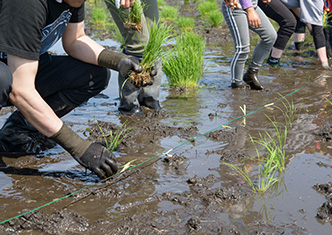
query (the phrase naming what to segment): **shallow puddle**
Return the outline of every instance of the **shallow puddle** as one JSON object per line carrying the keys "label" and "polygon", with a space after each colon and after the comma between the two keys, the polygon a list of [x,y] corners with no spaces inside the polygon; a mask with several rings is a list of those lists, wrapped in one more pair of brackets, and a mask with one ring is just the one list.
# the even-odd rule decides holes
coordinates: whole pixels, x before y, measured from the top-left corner
{"label": "shallow puddle", "polygon": [[[0,168],[0,189],[1,221],[73,193],[71,197],[65,198],[42,208],[30,216],[13,220],[1,226],[2,231],[15,231],[32,234],[45,233],[72,233],[121,234],[138,232],[142,234],[183,234],[189,232],[200,234],[243,234],[263,232],[267,234],[331,234],[331,223],[316,219],[317,210],[326,200],[325,196],[316,191],[312,186],[331,182],[332,152],[331,139],[315,133],[327,123],[331,126],[332,107],[325,98],[331,99],[332,73],[320,69],[315,58],[303,58],[302,62],[290,55],[284,57],[281,68],[270,68],[265,64],[260,71],[261,82],[266,86],[267,91],[235,90],[230,89],[230,79],[229,62],[233,51],[231,42],[222,46],[207,50],[205,57],[207,70],[202,80],[203,87],[196,92],[180,95],[169,92],[164,86],[160,95],[163,114],[144,109],[144,118],[121,117],[117,110],[117,74],[113,71],[109,87],[101,94],[62,118],[82,135],[88,135],[86,128],[95,125],[94,118],[104,124],[122,125],[128,118],[129,126],[134,127],[133,134],[115,154],[121,165],[135,159],[134,165],[147,162],[115,177],[109,182],[100,184],[97,177],[86,171],[58,146],[37,157],[27,156],[16,159],[3,157],[4,166]],[[266,115],[283,123],[283,112],[274,106],[285,108],[280,100],[282,95],[299,110],[292,127],[289,129],[285,148],[289,158],[285,172],[278,174],[279,182],[264,194],[253,194],[248,186],[234,169],[222,164],[226,161],[242,166],[245,159],[257,157],[257,152],[249,136],[257,137],[266,130],[274,130]],[[1,125],[10,114],[11,109],[2,109],[0,119]],[[252,168],[251,177],[255,179],[257,172],[257,161],[248,162]],[[118,46],[115,42],[106,40],[100,44]],[[170,155],[154,157],[164,152]],[[240,109],[245,107],[247,116]],[[162,83],[167,84],[165,76]],[[72,224],[66,224],[64,218]]]}

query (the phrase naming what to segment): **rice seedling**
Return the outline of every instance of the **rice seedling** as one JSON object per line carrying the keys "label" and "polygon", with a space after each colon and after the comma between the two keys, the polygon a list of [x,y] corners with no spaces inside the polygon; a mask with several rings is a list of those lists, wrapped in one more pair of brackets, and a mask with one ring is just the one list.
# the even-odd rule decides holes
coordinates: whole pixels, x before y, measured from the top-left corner
{"label": "rice seedling", "polygon": [[202,76],[204,71],[203,57],[205,50],[205,39],[201,35],[190,32],[186,32],[178,36],[176,40],[176,44],[174,46],[174,53],[170,54],[167,60],[163,61],[163,65],[162,67],[164,72],[167,77],[170,87],[178,87],[194,89],[198,87],[198,83]]}
{"label": "rice seedling", "polygon": [[324,98],[326,99],[328,103],[332,105],[332,101],[330,100],[326,97]]}
{"label": "rice seedling", "polygon": [[159,23],[155,21],[150,24],[149,30],[150,38],[147,44],[143,45],[144,50],[143,54],[143,58],[140,64],[142,67],[142,73],[136,73],[132,72],[129,77],[130,81],[137,87],[151,85],[153,84],[153,79],[150,74],[155,62],[160,59],[161,60],[167,56],[167,54],[171,52],[171,50],[165,50],[163,44],[168,42],[173,35],[172,31],[173,27],[168,25],[164,23]]}
{"label": "rice seedling", "polygon": [[221,25],[223,23],[224,19],[222,14],[218,9],[213,11],[212,11],[208,13],[207,18],[208,22],[209,22],[211,27],[217,27]]}
{"label": "rice seedling", "polygon": [[165,5],[165,0],[157,0],[158,6],[160,8]]}
{"label": "rice seedling", "polygon": [[176,22],[180,29],[183,31],[189,32],[192,31],[195,23],[195,20],[193,18],[189,17],[181,17],[177,19]]}
{"label": "rice seedling", "polygon": [[190,0],[184,0],[184,4],[190,4]]}
{"label": "rice seedling", "polygon": [[145,8],[145,2],[135,1],[133,6],[130,8],[128,16],[125,23],[124,22],[124,27],[129,30],[134,30],[140,32],[141,32],[142,27],[141,23],[142,19],[143,11]]}
{"label": "rice seedling", "polygon": [[272,186],[276,183],[278,182],[278,177],[274,176],[277,172],[277,167],[270,161],[269,161],[258,166],[258,179],[256,180],[252,180],[245,164],[244,169],[243,171],[241,168],[230,163],[224,162],[222,163],[224,164],[231,167],[242,177],[244,181],[248,183],[254,193],[263,193],[267,191]]}
{"label": "rice seedling", "polygon": [[130,134],[130,129],[132,128],[127,128],[126,125],[127,125],[127,121],[125,121],[114,133],[111,129],[109,132],[109,134],[105,134],[103,130],[96,119],[95,117],[95,120],[97,124],[97,125],[103,136],[106,146],[107,150],[111,152],[115,150],[121,141],[129,134]]}
{"label": "rice seedling", "polygon": [[[264,136],[260,131],[259,136],[259,138],[254,139],[254,138],[250,136],[250,138],[253,144],[258,144],[264,147],[264,148],[266,152],[266,156],[264,157],[264,161],[273,161],[273,162],[277,167],[280,172],[284,172],[285,170],[286,164],[286,160],[290,157],[286,154],[284,146],[285,146],[287,138],[288,129],[286,125],[282,125],[278,126],[278,123],[267,116],[267,117],[272,124],[274,128],[273,131],[264,130]],[[256,149],[257,153],[258,153],[257,147]]]}
{"label": "rice seedling", "polygon": [[104,29],[106,28],[106,24],[108,15],[106,11],[103,7],[95,6],[91,8],[91,16],[93,24],[96,29]]}
{"label": "rice seedling", "polygon": [[198,9],[202,16],[202,17],[206,17],[210,12],[214,11],[219,8],[218,7],[217,3],[214,1],[208,1],[201,3],[198,5]]}
{"label": "rice seedling", "polygon": [[174,21],[178,15],[178,8],[177,8],[173,6],[164,6],[160,12],[160,15],[161,21],[174,22]]}
{"label": "rice seedling", "polygon": [[292,127],[294,122],[297,120],[298,123],[299,119],[298,116],[301,111],[302,105],[302,103],[299,107],[295,107],[292,97],[289,102],[286,98],[280,94],[278,95],[282,98],[279,98],[279,101],[281,101],[283,108],[277,107],[279,106],[273,106],[278,109],[282,112],[282,113],[288,126],[291,127]]}

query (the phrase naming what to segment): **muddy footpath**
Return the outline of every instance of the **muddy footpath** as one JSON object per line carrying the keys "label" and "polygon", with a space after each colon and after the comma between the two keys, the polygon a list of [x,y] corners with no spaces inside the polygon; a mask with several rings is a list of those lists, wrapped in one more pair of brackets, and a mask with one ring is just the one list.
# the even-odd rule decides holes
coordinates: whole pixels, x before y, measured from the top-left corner
{"label": "muddy footpath", "polygon": [[[43,151],[39,156],[23,156],[18,158],[0,157],[0,234],[241,234],[332,234],[332,104],[332,72],[321,69],[312,44],[306,45],[300,55],[295,53],[291,41],[279,67],[273,69],[264,63],[259,74],[266,89],[260,92],[247,89],[230,89],[230,64],[234,45],[224,22],[219,28],[198,27],[198,31],[206,36],[207,46],[205,57],[206,71],[201,81],[201,86],[197,91],[185,92],[169,89],[166,78],[163,73],[160,99],[163,110],[157,111],[143,108],[143,117],[130,117],[120,115],[117,109],[118,101],[117,73],[113,71],[110,83],[107,89],[62,118],[65,122],[81,135],[94,141],[103,141],[110,131],[114,132],[125,125],[127,129],[125,137],[114,152],[120,166],[131,162],[130,168],[103,183],[94,174],[80,166],[59,146]],[[297,109],[292,125],[288,130],[285,148],[288,157],[285,172],[278,173],[278,182],[264,193],[254,193],[249,184],[231,167],[223,163],[231,163],[241,168],[248,167],[251,179],[257,184],[258,174],[257,150],[264,155],[264,149],[252,143],[251,139],[274,129],[268,117],[284,123],[285,99]],[[103,33],[103,38],[98,40],[103,45],[116,49],[121,46],[110,35]],[[14,111],[13,107],[0,110],[0,125]],[[195,15],[194,6],[181,7],[182,14]],[[55,46],[54,53],[62,53],[61,47]],[[93,28],[87,28],[88,32],[93,33]]]}

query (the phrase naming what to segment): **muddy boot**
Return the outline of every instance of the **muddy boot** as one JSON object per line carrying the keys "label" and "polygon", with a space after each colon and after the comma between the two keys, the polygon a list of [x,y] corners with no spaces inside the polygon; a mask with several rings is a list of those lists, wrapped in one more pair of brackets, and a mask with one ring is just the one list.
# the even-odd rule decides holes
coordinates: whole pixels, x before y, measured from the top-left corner
{"label": "muddy boot", "polygon": [[125,79],[119,74],[118,77],[119,88],[120,104],[118,109],[119,111],[122,115],[133,116],[141,116],[142,114],[142,110],[139,103],[137,98],[141,89],[143,89],[135,87],[132,83]]}
{"label": "muddy boot", "polygon": [[259,81],[257,76],[259,69],[251,68],[253,67],[249,66],[247,72],[244,74],[243,79],[251,88],[251,89],[256,90],[260,90],[264,89],[264,88]]}
{"label": "muddy boot", "polygon": [[[0,131],[0,155],[11,156],[20,156],[30,154],[37,154],[47,149],[53,148],[57,144],[42,134],[29,123],[25,118],[21,112],[17,110],[9,117],[3,126]],[[75,108],[75,105],[69,105],[64,99],[61,93],[57,93],[46,98],[45,100],[59,117],[63,116]]]}
{"label": "muddy boot", "polygon": [[54,147],[55,143],[47,138],[36,130],[25,118],[20,111],[17,110],[9,117],[3,126],[0,131],[0,155],[5,156],[19,156],[31,154],[37,154],[46,149]]}
{"label": "muddy boot", "polygon": [[151,109],[161,110],[162,109],[159,102],[159,97],[161,82],[162,71],[162,67],[161,60],[159,60],[155,62],[155,66],[154,67],[157,72],[157,76],[154,76],[154,80],[153,85],[149,86],[143,88],[143,92],[140,93],[139,97],[139,101],[140,105],[145,106]]}

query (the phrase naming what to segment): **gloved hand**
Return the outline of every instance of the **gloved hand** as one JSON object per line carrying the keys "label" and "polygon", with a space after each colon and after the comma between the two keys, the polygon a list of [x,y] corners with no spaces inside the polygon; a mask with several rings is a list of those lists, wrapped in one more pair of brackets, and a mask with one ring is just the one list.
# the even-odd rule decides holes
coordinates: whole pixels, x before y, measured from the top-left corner
{"label": "gloved hand", "polygon": [[118,167],[114,155],[110,152],[103,146],[100,144],[92,143],[88,140],[82,138],[64,124],[63,124],[60,130],[50,138],[59,144],[70,153],[73,158],[82,165],[97,174],[101,178],[106,178],[114,174],[118,171]]}
{"label": "gloved hand", "polygon": [[123,78],[127,78],[130,74],[131,70],[132,71],[136,73],[141,73],[142,71],[142,67],[139,65],[140,63],[139,59],[133,56],[128,56],[121,59],[118,64],[118,68],[117,70]]}
{"label": "gloved hand", "polygon": [[97,174],[101,179],[106,178],[114,174],[118,171],[118,168],[114,154],[110,152],[104,147],[101,145],[96,143],[92,143],[85,152],[80,158],[75,158],[80,164]]}
{"label": "gloved hand", "polygon": [[150,86],[148,85],[153,85],[154,81],[154,78],[157,74],[157,70],[154,65],[151,69],[150,73],[134,73],[130,74],[129,78],[131,83],[133,83],[134,86],[138,88],[143,87]]}
{"label": "gloved hand", "polygon": [[123,78],[127,79],[131,72],[139,73],[143,70],[139,63],[140,62],[138,58],[131,56],[126,55],[122,53],[114,52],[108,49],[105,49],[99,54],[98,59],[98,65],[104,67],[118,71]]}

